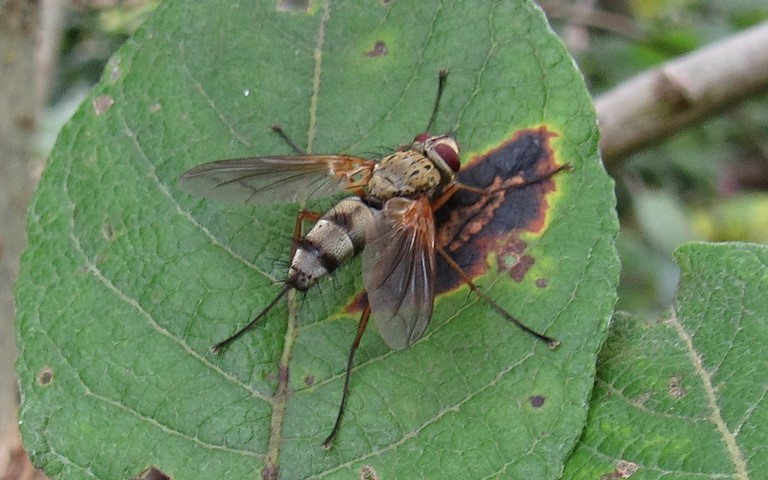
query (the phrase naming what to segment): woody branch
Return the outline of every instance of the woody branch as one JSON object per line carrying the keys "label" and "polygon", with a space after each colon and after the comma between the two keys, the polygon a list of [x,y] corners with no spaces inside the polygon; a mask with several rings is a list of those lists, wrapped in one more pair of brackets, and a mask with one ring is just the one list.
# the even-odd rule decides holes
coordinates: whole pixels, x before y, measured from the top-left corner
{"label": "woody branch", "polygon": [[711,116],[749,98],[768,91],[768,21],[754,27],[669,62],[626,81],[595,100],[601,135],[600,146],[604,162],[608,165],[616,163],[628,155],[649,145],[658,143],[663,139],[703,119]]}

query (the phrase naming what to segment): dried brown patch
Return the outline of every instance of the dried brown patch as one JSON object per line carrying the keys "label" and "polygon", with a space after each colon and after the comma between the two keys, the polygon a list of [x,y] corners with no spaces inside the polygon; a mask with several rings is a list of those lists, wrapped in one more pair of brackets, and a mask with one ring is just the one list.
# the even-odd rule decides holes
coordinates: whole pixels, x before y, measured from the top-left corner
{"label": "dried brown patch", "polygon": [[376,41],[373,48],[364,54],[369,57],[374,57],[385,56],[389,53],[385,42],[381,40]]}
{"label": "dried brown patch", "polygon": [[53,370],[48,366],[43,366],[40,370],[37,375],[37,380],[38,384],[44,387],[49,385],[52,381],[54,376]]}
{"label": "dried brown patch", "polygon": [[101,95],[94,100],[92,105],[96,114],[101,115],[110,109],[114,102],[114,98],[108,95]]}
{"label": "dried brown patch", "polygon": [[[493,193],[484,195],[461,190],[436,213],[437,241],[472,278],[485,274],[489,267],[486,260],[491,253],[495,254],[498,270],[506,273],[516,281],[521,282],[535,261],[534,257],[526,253],[527,245],[520,237],[521,232],[538,233],[544,228],[548,206],[545,196],[556,188],[551,173],[558,170],[549,140],[556,135],[544,127],[517,132],[514,137],[495,148],[473,158],[458,174],[458,182],[483,189]],[[437,293],[448,291],[461,285],[460,279],[444,262],[438,261]]]}
{"label": "dried brown patch", "polygon": [[168,474],[155,466],[149,466],[137,476],[132,478],[135,480],[172,480],[173,477]]}

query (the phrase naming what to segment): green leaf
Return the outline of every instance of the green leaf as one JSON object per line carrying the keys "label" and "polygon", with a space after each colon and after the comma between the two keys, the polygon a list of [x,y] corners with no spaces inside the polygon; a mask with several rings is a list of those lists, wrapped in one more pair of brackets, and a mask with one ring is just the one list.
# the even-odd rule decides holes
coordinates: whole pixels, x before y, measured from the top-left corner
{"label": "green leaf", "polygon": [[766,399],[768,368],[764,348],[768,340],[767,309],[768,287],[768,248],[763,245],[690,243],[679,248],[675,256],[683,273],[676,304],[669,318],[656,324],[648,324],[628,316],[617,316],[612,323],[610,335],[600,355],[597,381],[586,430],[577,449],[568,463],[564,479],[625,478],[610,475],[621,461],[636,471],[631,479],[760,478],[768,466],[765,453],[768,406]]}
{"label": "green leaf", "polygon": [[[584,425],[596,359],[615,300],[618,266],[613,241],[617,227],[612,186],[598,158],[596,118],[579,73],[538,9],[525,2],[349,1],[315,2],[308,13],[275,11],[275,2],[165,2],[111,61],[101,82],[60,135],[29,212],[29,241],[17,288],[23,435],[33,461],[57,478],[129,478],[153,466],[177,479],[274,476],[282,478],[356,478],[366,465],[383,478],[557,478]],[[499,245],[487,260],[489,269],[475,280],[516,318],[563,341],[555,352],[516,329],[465,288],[438,296],[431,325],[418,343],[400,352],[389,351],[373,330],[366,333],[356,359],[347,413],[334,448],[326,452],[320,445],[336,417],[348,349],[360,314],[343,312],[361,289],[360,261],[355,260],[303,297],[279,303],[261,325],[218,357],[207,349],[245,323],[274,297],[285,274],[298,205],[276,205],[266,208],[219,204],[185,194],[175,185],[180,174],[194,165],[223,158],[291,152],[268,128],[278,120],[299,144],[314,152],[365,154],[390,151],[423,130],[430,113],[440,67],[451,71],[435,131],[455,130],[465,164],[529,129],[553,132],[544,146],[556,164],[570,163],[574,170],[557,174],[536,228],[525,225],[508,234],[517,243]],[[516,279],[511,277],[521,250],[533,263]],[[310,208],[329,208],[331,199]]]}

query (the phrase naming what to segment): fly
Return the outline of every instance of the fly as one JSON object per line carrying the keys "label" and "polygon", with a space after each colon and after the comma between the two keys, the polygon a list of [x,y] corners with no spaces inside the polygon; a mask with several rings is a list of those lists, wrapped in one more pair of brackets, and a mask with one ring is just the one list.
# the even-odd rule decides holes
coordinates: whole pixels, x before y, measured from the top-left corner
{"label": "fly", "polygon": [[[244,203],[264,204],[322,198],[341,191],[351,193],[322,215],[304,210],[298,214],[294,231],[293,253],[287,279],[276,297],[246,325],[227,338],[213,345],[210,349],[216,354],[257,324],[291,289],[306,291],[344,262],[362,252],[363,276],[367,297],[355,337],[349,351],[341,402],[334,426],[322,445],[329,449],[340,427],[349,391],[350,377],[356,351],[369,320],[373,318],[384,341],[393,349],[403,349],[417,341],[424,333],[433,312],[436,253],[458,274],[463,281],[500,315],[554,349],[560,342],[526,326],[476,286],[472,280],[435,240],[435,213],[456,191],[463,189],[482,195],[494,193],[456,182],[456,174],[460,168],[458,144],[452,135],[419,134],[408,144],[378,161],[346,155],[311,155],[305,153],[276,125],[273,129],[298,154],[290,156],[270,156],[218,161],[192,168],[180,177],[180,186],[189,192],[209,198]],[[426,131],[430,130],[435,120],[447,76],[447,70],[441,70],[434,107]],[[520,186],[539,182],[570,166],[563,165],[543,175],[527,180]],[[301,227],[305,221],[315,221],[314,226],[303,236]]]}

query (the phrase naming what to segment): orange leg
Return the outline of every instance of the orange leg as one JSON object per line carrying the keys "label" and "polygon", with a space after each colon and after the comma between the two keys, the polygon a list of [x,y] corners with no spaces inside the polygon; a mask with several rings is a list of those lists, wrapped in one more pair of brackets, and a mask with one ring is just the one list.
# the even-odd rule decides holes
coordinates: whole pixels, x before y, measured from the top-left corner
{"label": "orange leg", "polygon": [[500,191],[512,188],[517,188],[541,182],[550,178],[557,173],[564,170],[572,170],[572,165],[567,163],[557,167],[552,171],[526,179],[515,185],[510,187],[505,187],[494,190],[487,190],[489,189],[475,187],[457,182],[453,183],[431,203],[433,210],[437,210],[445,203],[459,190],[463,190],[483,195],[490,195]]}
{"label": "orange leg", "polygon": [[299,211],[297,215],[293,235],[293,244],[291,254],[291,260],[295,256],[296,250],[303,235],[303,222],[317,222],[322,217],[322,213],[312,211],[304,209]]}
{"label": "orange leg", "polygon": [[535,184],[541,182],[550,178],[556,174],[561,171],[570,171],[574,168],[570,163],[566,163],[562,165],[559,165],[551,171],[542,174],[536,175],[530,178],[521,181],[521,182],[509,187],[505,187],[494,190],[488,191],[487,190],[486,194],[492,194],[498,191],[504,190],[512,188],[518,188],[529,185]]}

